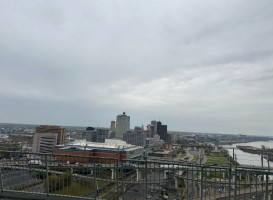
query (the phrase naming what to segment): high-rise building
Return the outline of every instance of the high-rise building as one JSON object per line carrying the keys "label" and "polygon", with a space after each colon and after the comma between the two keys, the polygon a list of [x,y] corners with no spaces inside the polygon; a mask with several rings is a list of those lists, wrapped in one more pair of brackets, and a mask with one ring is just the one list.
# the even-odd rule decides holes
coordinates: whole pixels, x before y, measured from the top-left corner
{"label": "high-rise building", "polygon": [[147,138],[150,138],[151,136],[151,125],[149,123],[147,126]]}
{"label": "high-rise building", "polygon": [[146,138],[147,138],[145,133],[143,132],[139,132],[131,133],[133,132],[128,132],[123,134],[123,141],[126,141],[126,143],[133,145],[145,147],[146,145]]}
{"label": "high-rise building", "polygon": [[115,121],[111,121],[110,131],[115,132],[116,130],[116,128]]}
{"label": "high-rise building", "polygon": [[95,128],[93,127],[87,127],[85,132],[84,130],[82,134],[83,136],[84,139],[85,137],[86,141],[96,142],[97,140],[97,132]]}
{"label": "high-rise building", "polygon": [[106,138],[107,140],[109,137],[109,129],[107,128],[94,128],[92,129],[88,129],[90,130],[86,129],[87,130],[82,133],[85,135],[86,141],[95,142],[104,143]]}
{"label": "high-rise building", "polygon": [[60,128],[60,126],[54,126],[42,125],[38,127],[36,127],[36,131],[33,139],[32,152],[37,153],[50,153],[52,152],[55,145],[62,145],[64,144],[65,134],[65,128]]}
{"label": "high-rise building", "polygon": [[115,137],[119,138],[123,138],[123,134],[130,130],[130,116],[127,116],[124,111],[123,114],[117,116],[116,119],[116,132]]}
{"label": "high-rise building", "polygon": [[152,122],[151,120],[151,127],[154,127],[152,128],[151,129],[151,137],[154,137],[155,134],[157,134],[157,121],[153,120]]}
{"label": "high-rise building", "polygon": [[133,131],[128,131],[128,132],[123,134],[123,140],[127,142],[126,143],[133,145],[145,147],[146,145],[146,138],[147,138],[146,134],[142,129],[141,127],[135,127],[134,131],[132,132]]}
{"label": "high-rise building", "polygon": [[168,125],[161,125],[163,124],[159,121],[158,123],[157,121],[157,134],[161,137],[159,138],[165,141],[168,141],[167,126]]}

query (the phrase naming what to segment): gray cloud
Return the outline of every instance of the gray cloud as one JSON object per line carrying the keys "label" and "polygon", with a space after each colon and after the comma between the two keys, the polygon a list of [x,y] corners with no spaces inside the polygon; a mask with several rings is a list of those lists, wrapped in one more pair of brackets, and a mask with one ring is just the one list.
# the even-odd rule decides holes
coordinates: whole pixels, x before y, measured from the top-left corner
{"label": "gray cloud", "polygon": [[272,52],[273,36],[273,5],[271,1],[240,0],[236,1],[220,1],[212,0],[204,2],[199,0],[189,1],[93,1],[0,1],[0,102],[3,107],[3,114],[0,118],[2,122],[48,123],[66,125],[94,125],[109,126],[110,120],[115,119],[115,115],[126,110],[131,116],[133,125],[147,124],[152,119],[160,119],[168,124],[170,130],[183,130],[209,132],[264,134],[270,135],[273,129],[271,124],[273,103],[272,99],[273,79]]}

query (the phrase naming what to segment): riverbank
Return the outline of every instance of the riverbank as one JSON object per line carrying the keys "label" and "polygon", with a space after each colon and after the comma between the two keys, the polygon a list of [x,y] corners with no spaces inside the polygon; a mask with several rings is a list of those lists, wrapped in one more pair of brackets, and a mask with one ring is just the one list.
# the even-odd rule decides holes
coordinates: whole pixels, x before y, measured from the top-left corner
{"label": "riverbank", "polygon": [[260,148],[251,146],[243,146],[237,145],[239,146],[235,146],[242,151],[253,154],[264,155],[266,156],[266,159],[270,160],[268,161],[273,161],[273,149]]}
{"label": "riverbank", "polygon": [[[261,160],[261,156],[258,154],[249,153],[241,150],[235,146],[249,146],[254,147],[261,148],[262,145],[266,147],[264,148],[273,148],[273,142],[272,140],[270,141],[263,141],[244,143],[238,143],[230,145],[220,145],[223,147],[228,151],[230,156],[233,156],[233,150],[235,155],[235,160],[237,157],[237,162],[241,164],[241,165],[254,166],[261,167],[262,165]],[[263,166],[266,166],[267,164],[266,160],[264,158],[263,161],[264,162]],[[270,162],[270,166],[273,166],[273,162]]]}

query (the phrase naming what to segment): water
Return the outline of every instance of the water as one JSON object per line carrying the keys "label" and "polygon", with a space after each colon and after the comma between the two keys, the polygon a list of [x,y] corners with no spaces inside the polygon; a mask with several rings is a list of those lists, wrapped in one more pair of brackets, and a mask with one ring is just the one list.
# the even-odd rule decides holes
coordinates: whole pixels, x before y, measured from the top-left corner
{"label": "water", "polygon": [[[265,145],[264,146],[269,148],[273,148],[273,141],[260,141],[256,142],[244,143],[239,143],[231,145],[224,145],[222,146],[228,150],[230,155],[232,156],[233,152],[232,148],[235,148],[234,152],[236,153],[238,163],[243,164],[241,165],[261,166],[261,155],[256,154],[252,154],[244,152],[238,149],[236,149],[236,146],[240,145],[241,146],[250,146],[257,147],[261,148],[261,145]],[[267,167],[267,160],[263,159],[263,163],[264,167]],[[271,168],[272,166],[273,168],[273,162],[269,162]]]}

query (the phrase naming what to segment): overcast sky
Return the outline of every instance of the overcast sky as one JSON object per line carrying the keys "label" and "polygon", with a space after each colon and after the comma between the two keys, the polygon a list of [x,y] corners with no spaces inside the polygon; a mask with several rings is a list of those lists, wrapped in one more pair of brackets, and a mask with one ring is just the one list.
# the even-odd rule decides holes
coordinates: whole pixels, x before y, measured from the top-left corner
{"label": "overcast sky", "polygon": [[91,1],[47,0],[43,1],[39,0],[0,0],[0,122],[63,125],[93,126],[110,127],[110,121],[115,120],[116,116],[124,111],[131,117],[131,128],[137,125],[147,125],[152,120],[159,120],[168,125],[168,130],[261,135],[273,135],[273,0],[192,0],[184,1],[180,0],[160,1],[135,0],[111,1],[98,0]]}

